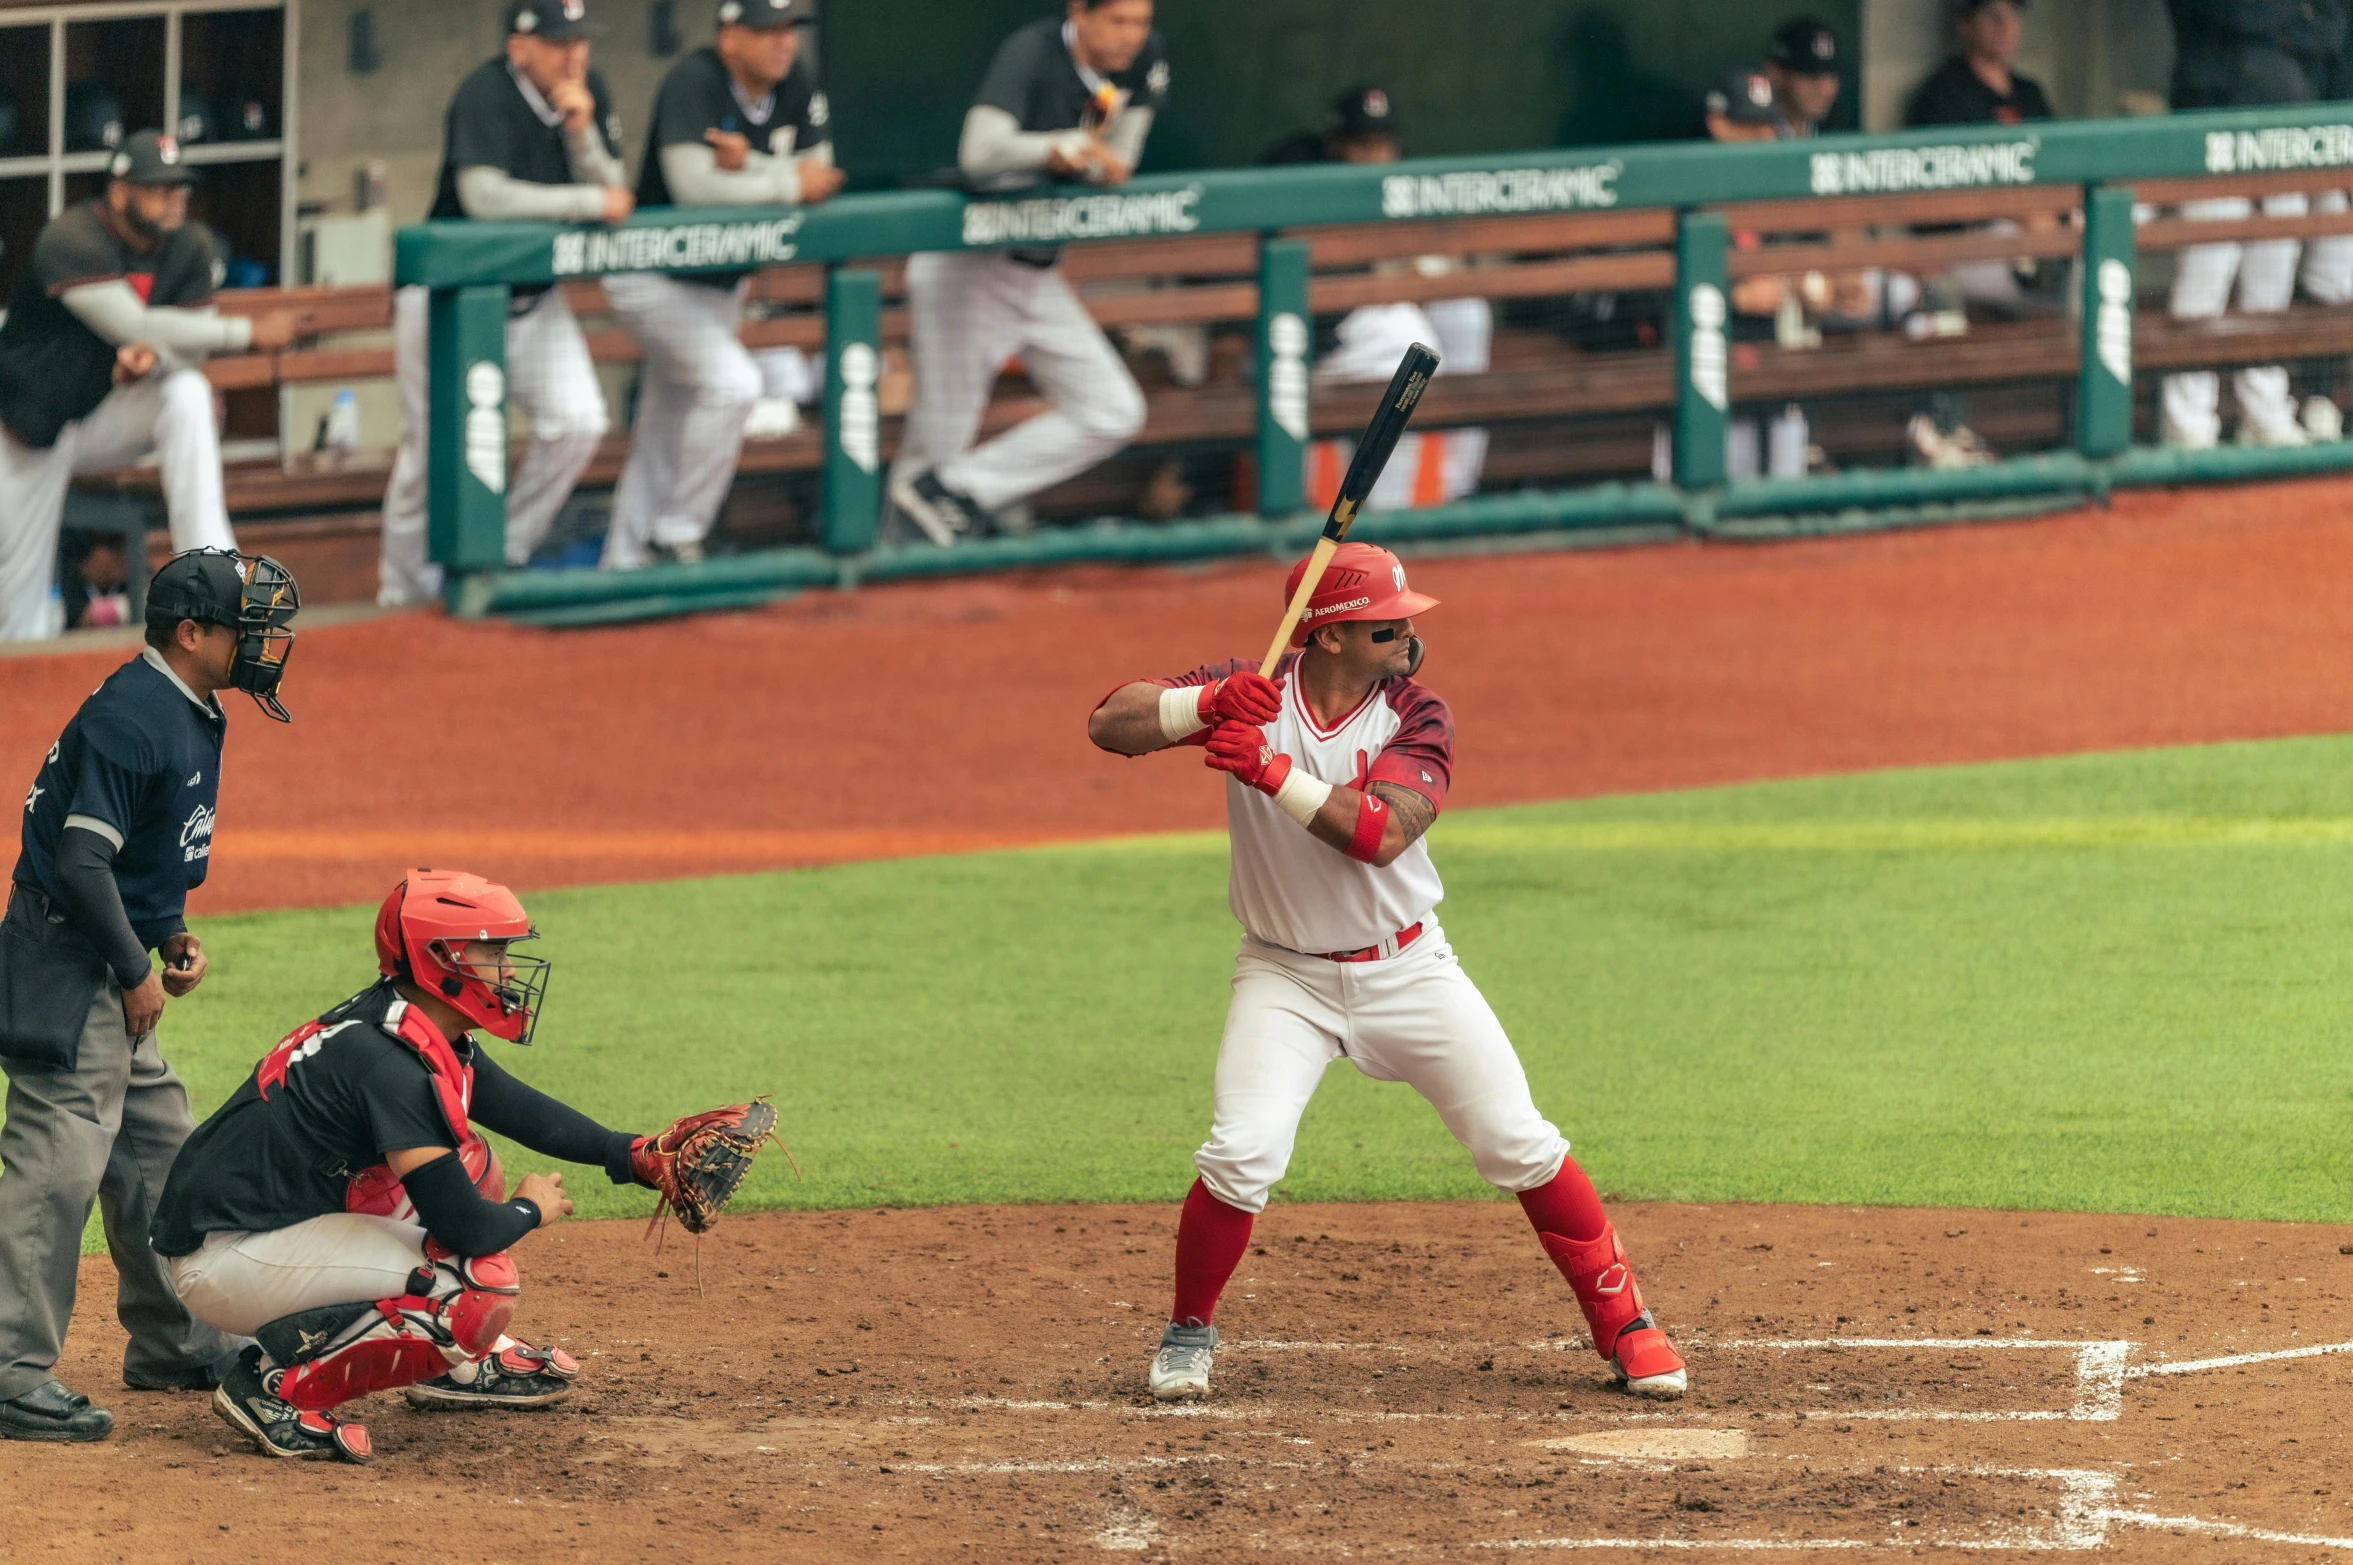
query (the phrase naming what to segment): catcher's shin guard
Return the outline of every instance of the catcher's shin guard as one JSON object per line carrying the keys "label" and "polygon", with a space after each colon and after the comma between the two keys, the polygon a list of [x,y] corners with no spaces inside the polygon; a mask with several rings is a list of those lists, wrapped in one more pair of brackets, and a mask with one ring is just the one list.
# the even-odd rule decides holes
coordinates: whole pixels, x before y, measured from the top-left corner
{"label": "catcher's shin guard", "polygon": [[1610,1365],[1626,1388],[1642,1395],[1669,1398],[1682,1396],[1687,1383],[1686,1366],[1646,1308],[1613,1225],[1606,1225],[1600,1237],[1580,1243],[1549,1232],[1538,1233],[1545,1250],[1568,1281],[1590,1330],[1595,1351]]}
{"label": "catcher's shin guard", "polygon": [[492,1351],[515,1310],[520,1281],[509,1254],[460,1259],[428,1240],[428,1263],[410,1274],[408,1292],[391,1299],[320,1307],[278,1318],[257,1329],[256,1340],[280,1370],[272,1394],[296,1408],[322,1411],[372,1391],[401,1388],[442,1374],[452,1366],[477,1360]]}

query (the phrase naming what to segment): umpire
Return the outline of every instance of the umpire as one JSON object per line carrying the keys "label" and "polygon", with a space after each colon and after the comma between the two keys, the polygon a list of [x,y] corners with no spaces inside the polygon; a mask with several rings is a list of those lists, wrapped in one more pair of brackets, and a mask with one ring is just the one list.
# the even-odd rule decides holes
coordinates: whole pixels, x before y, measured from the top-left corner
{"label": "umpire", "polygon": [[0,933],[0,1068],[9,1077],[0,1158],[0,1438],[93,1441],[111,1433],[113,1417],[51,1377],[74,1304],[81,1239],[95,1198],[119,1279],[117,1314],[130,1335],[122,1377],[133,1390],[203,1389],[233,1365],[240,1343],[189,1316],[149,1242],[150,1216],[176,1154],[194,1125],[184,1085],[160,1055],[154,1031],[168,998],[187,995],[205,978],[207,956],[182,919],[187,892],[207,878],[226,720],[217,693],[243,688],[276,720],[288,720],[276,692],[294,636],[295,582],[274,560],[210,548],[178,554],[157,573],[148,592],[146,647],[87,699],[47,754],[26,798],[21,848]]}

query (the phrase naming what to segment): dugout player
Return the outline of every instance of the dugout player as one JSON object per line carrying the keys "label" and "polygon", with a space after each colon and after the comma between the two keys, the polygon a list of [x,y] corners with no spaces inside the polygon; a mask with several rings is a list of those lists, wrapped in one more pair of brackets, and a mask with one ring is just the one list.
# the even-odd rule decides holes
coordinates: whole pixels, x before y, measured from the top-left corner
{"label": "dugout player", "polygon": [[[649,549],[685,563],[698,560],[734,474],[748,416],[765,380],[738,337],[748,273],[689,275],[627,274],[607,278],[605,287],[613,312],[641,346],[642,364],[630,457],[615,495],[601,564],[632,570],[649,563]],[[665,77],[656,94],[636,206],[790,205],[820,202],[839,190],[843,176],[832,164],[828,105],[801,53],[802,29],[815,21],[812,0],[721,0],[714,44],[685,56]]]}
{"label": "dugout player", "polygon": [[0,932],[0,1067],[9,1077],[0,1157],[0,1437],[60,1442],[105,1439],[113,1418],[51,1376],[73,1307],[81,1237],[95,1199],[120,1281],[116,1311],[129,1336],[122,1377],[134,1390],[198,1389],[218,1381],[239,1345],[184,1310],[148,1240],[157,1196],[193,1121],[183,1083],[160,1055],[155,1029],[168,1001],[195,990],[209,967],[200,939],[184,925],[185,896],[208,876],[226,723],[218,692],[243,688],[275,719],[298,597],[293,580],[270,558],[208,550],[179,554],[156,573],[148,594],[146,651],[117,670],[82,705],[48,753],[26,797],[19,855]]}
{"label": "dugout player", "polygon": [[[1644,1305],[1616,1234],[1566,1141],[1534,1105],[1523,1069],[1497,1018],[1456,959],[1433,915],[1443,891],[1422,839],[1451,785],[1453,725],[1446,703],[1413,678],[1423,655],[1413,620],[1437,602],[1411,589],[1397,556],[1364,542],[1340,545],[1271,681],[1247,661],[1228,661],[1119,687],[1089,715],[1088,736],[1101,749],[1128,756],[1195,744],[1226,781],[1232,855],[1229,904],[1245,930],[1215,1074],[1214,1123],[1177,1226],[1174,1304],[1148,1379],[1157,1400],[1207,1396],[1219,1295],[1246,1250],[1254,1219],[1289,1163],[1298,1122],[1327,1065],[1344,1056],[1373,1079],[1407,1081],[1429,1101],[1490,1183],[1516,1194],[1548,1255],[1569,1282],[1600,1355],[1630,1392],[1667,1400],[1685,1394],[1686,1366]],[[1291,570],[1284,602],[1300,585],[1305,561]]]}
{"label": "dugout player", "polygon": [[610,1130],[510,1075],[475,1041],[474,1032],[525,1045],[533,1040],[550,965],[511,948],[538,935],[512,891],[474,874],[417,868],[382,903],[374,930],[380,980],[279,1041],[225,1104],[189,1137],[161,1193],[153,1240],[189,1310],[221,1331],[254,1337],[215,1391],[214,1410],[269,1457],[368,1460],[366,1428],[334,1418],[332,1408],[371,1391],[404,1388],[417,1406],[537,1407],[562,1398],[579,1366],[559,1350],[525,1347],[504,1334],[520,1293],[512,1246],[573,1210],[559,1173],[525,1175],[510,1197],[496,1156],[475,1127],[493,1129],[548,1157],[602,1167],[614,1183],[636,1183],[633,1155],[642,1138]]}
{"label": "dugout player", "polygon": [[[504,52],[466,75],[445,115],[445,150],[430,218],[619,223],[635,206],[619,153],[620,131],[603,78],[591,69],[585,0],[510,0]],[[587,343],[560,290],[548,284],[514,287],[505,337],[506,393],[532,424],[529,446],[507,489],[506,558],[518,566],[528,560],[596,451],[609,420]],[[404,430],[384,502],[379,602],[390,606],[429,600],[440,591],[440,569],[426,561],[428,397],[428,293],[411,285],[396,292],[393,333]]]}
{"label": "dugout player", "polygon": [[155,452],[175,549],[234,548],[222,486],[213,393],[198,367],[208,352],[283,348],[293,337],[295,317],[279,311],[245,320],[208,309],[222,266],[207,229],[188,220],[188,188],[195,177],[174,138],[149,129],[130,136],[111,156],[104,194],[66,209],[41,229],[0,331],[0,639],[38,639],[56,633],[49,602],[66,491],[73,474],[124,466]]}
{"label": "dugout player", "polygon": [[[917,388],[888,487],[894,507],[937,545],[990,532],[995,511],[1082,472],[1131,441],[1144,425],[1145,403],[1136,381],[1062,275],[1053,246],[924,253],[909,258],[907,284]],[[1131,176],[1169,86],[1169,68],[1150,0],[1068,0],[1066,14],[1024,26],[1000,46],[965,117],[958,150],[958,170],[975,189],[995,193],[1052,181],[1117,185]],[[1014,355],[1054,406],[977,448],[972,445],[997,375]]]}

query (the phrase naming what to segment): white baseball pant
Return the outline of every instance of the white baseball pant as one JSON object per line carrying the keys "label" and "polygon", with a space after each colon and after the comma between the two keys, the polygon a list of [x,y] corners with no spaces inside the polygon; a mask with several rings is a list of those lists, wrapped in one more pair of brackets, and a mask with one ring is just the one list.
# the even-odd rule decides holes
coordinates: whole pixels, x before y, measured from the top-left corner
{"label": "white baseball pant", "polygon": [[635,569],[647,564],[649,542],[671,547],[702,542],[712,527],[736,471],[747,416],[764,389],[764,377],[739,338],[744,288],[721,289],[654,274],[626,274],[606,278],[606,293],[614,314],[637,342],[643,356],[630,456],[617,489],[601,563],[605,568]]}
{"label": "white baseball pant", "polygon": [[[235,547],[224,500],[212,387],[199,370],[184,367],[115,387],[89,415],[66,426],[48,449],[33,448],[0,430],[0,640],[42,639],[64,628],[51,622],[50,589],[54,586],[59,529],[72,476],[129,466],[153,451],[157,457],[174,551],[203,547]],[[145,562],[133,560],[127,568],[143,571]]]}
{"label": "white baseball pant", "polygon": [[[2281,313],[2291,304],[2296,280],[2299,241],[2289,239],[2191,245],[2181,250],[2169,306],[2173,319],[2208,320],[2222,316],[2236,282],[2240,311],[2249,314]],[[2161,430],[2166,443],[2194,447],[2210,446],[2220,438],[2219,378],[2212,370],[2166,375],[2161,384]],[[2243,366],[2233,377],[2242,426],[2270,431],[2296,428],[2296,410],[2283,365]],[[2184,203],[2179,210],[2184,219],[2218,221],[2245,219],[2253,209],[2248,199],[2231,197]],[[2308,209],[2305,195],[2288,192],[2264,198],[2262,211],[2269,216],[2298,216]]]}
{"label": "white baseball pant", "polygon": [[[529,419],[530,437],[524,459],[513,469],[507,489],[505,556],[510,567],[527,563],[595,453],[608,427],[607,410],[586,341],[559,288],[549,290],[528,310],[507,320],[504,336],[508,400]],[[433,600],[441,590],[441,569],[426,561],[429,302],[425,288],[411,285],[395,291],[394,322],[397,385],[403,412],[402,437],[383,507],[379,603],[389,606]]]}
{"label": "white baseball pant", "polygon": [[1194,1163],[1211,1195],[1240,1211],[1259,1212],[1288,1167],[1300,1119],[1328,1064],[1345,1056],[1373,1080],[1405,1081],[1429,1101],[1489,1183],[1514,1193],[1543,1185],[1557,1174],[1570,1145],[1534,1105],[1524,1070],[1503,1028],[1432,920],[1425,920],[1421,937],[1390,959],[1342,964],[1245,939],[1237,958],[1233,993],[1215,1072],[1213,1130]]}
{"label": "white baseball pant", "polygon": [[250,1336],[265,1323],[305,1309],[397,1297],[406,1292],[409,1274],[426,1263],[424,1227],[384,1217],[335,1212],[268,1232],[209,1234],[195,1252],[165,1262],[180,1298],[193,1315],[232,1335]]}
{"label": "white baseball pant", "polygon": [[[907,287],[917,387],[891,477],[909,483],[927,471],[992,511],[1081,473],[1130,442],[1142,430],[1147,407],[1138,385],[1057,266],[1036,267],[992,251],[918,253],[907,262]],[[979,447],[972,447],[995,380],[1015,354],[1054,407]]]}
{"label": "white baseball pant", "polygon": [[[2305,243],[2299,280],[2305,293],[2316,302],[2338,306],[2353,301],[2353,233],[2317,237]],[[2352,205],[2345,190],[2330,190],[2312,197],[2311,211],[2322,214],[2345,214]]]}

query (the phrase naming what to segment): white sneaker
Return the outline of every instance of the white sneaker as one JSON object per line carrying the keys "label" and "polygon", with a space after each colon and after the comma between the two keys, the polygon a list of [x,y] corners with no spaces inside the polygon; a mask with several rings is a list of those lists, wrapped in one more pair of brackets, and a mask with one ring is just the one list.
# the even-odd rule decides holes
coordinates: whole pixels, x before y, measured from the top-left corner
{"label": "white sneaker", "polygon": [[801,418],[797,405],[787,399],[763,397],[754,402],[744,425],[743,438],[747,440],[773,440],[788,437],[800,428]]}
{"label": "white sneaker", "polygon": [[2242,420],[2236,431],[2235,442],[2242,447],[2263,448],[2297,448],[2311,445],[2312,438],[2301,425],[2293,422],[2259,423],[2253,420]]}
{"label": "white sneaker", "polygon": [[1172,1323],[1165,1326],[1159,1348],[1150,1366],[1149,1383],[1151,1395],[1158,1401],[1198,1400],[1208,1397],[1212,1352],[1219,1339],[1214,1326],[1182,1326]]}
{"label": "white sneaker", "polygon": [[2314,395],[2306,398],[2300,411],[2300,421],[2305,432],[2315,442],[2324,443],[2335,442],[2344,438],[2344,414],[2332,398]]}
{"label": "white sneaker", "polygon": [[2194,451],[2212,449],[2219,444],[2218,432],[2203,428],[2194,430],[2186,429],[2167,419],[2161,419],[2159,435],[2161,445],[2168,448]]}

